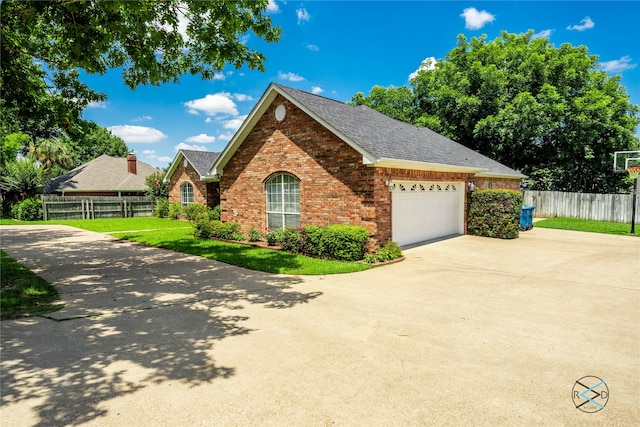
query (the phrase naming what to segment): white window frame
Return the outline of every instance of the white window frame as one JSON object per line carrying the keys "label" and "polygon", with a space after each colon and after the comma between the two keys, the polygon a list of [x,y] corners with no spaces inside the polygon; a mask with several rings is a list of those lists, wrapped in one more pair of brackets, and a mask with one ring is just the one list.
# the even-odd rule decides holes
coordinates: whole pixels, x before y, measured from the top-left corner
{"label": "white window frame", "polygon": [[268,228],[284,228],[288,226],[300,226],[300,180],[291,174],[285,173],[279,173],[270,177],[265,184],[266,212],[266,222]]}
{"label": "white window frame", "polygon": [[187,206],[191,204],[194,204],[194,195],[193,186],[192,184],[188,182],[184,182],[180,187],[181,203],[182,206]]}

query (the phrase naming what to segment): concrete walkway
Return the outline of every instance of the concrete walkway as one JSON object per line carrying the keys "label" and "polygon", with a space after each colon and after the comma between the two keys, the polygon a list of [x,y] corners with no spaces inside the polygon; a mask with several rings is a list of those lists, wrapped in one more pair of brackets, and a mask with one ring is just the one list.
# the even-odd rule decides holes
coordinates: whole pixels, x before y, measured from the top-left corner
{"label": "concrete walkway", "polygon": [[[367,425],[640,425],[640,239],[535,228],[510,241],[463,236],[407,250],[405,262],[354,274],[303,278],[260,273],[195,257],[119,241],[105,235],[56,226],[0,227],[3,250],[56,285],[67,307],[46,317],[2,322],[1,392],[0,423],[4,426],[101,425]],[[591,374],[604,379],[611,395],[604,410],[587,414],[575,408],[572,391],[578,379]]]}

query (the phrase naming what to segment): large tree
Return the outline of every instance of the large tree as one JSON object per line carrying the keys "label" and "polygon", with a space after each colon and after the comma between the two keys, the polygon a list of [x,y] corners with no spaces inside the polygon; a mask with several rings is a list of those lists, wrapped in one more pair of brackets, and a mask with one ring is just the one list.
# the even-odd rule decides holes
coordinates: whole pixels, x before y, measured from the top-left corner
{"label": "large tree", "polygon": [[[491,42],[483,36],[469,40],[459,35],[457,46],[433,66],[420,71],[411,81],[413,88],[404,100],[398,101],[399,88],[377,88],[367,97],[360,93],[351,98],[353,103],[369,105],[385,113],[389,108],[398,110],[391,116],[428,127],[530,176],[530,183],[534,188],[570,191],[601,192],[618,192],[625,178],[612,172],[612,153],[617,150],[638,149],[638,139],[634,134],[639,123],[638,106],[631,104],[619,76],[610,76],[600,70],[597,56],[589,54],[586,47],[564,44],[557,48],[544,38],[534,38],[532,31],[520,35],[505,33]],[[379,99],[392,98],[383,109],[377,106]],[[416,106],[418,113],[406,114],[407,106]],[[380,94],[386,90],[388,95]]]}
{"label": "large tree", "polygon": [[102,74],[111,69],[120,69],[125,84],[131,88],[146,84],[157,85],[167,82],[175,82],[184,74],[199,74],[205,79],[211,78],[229,64],[238,68],[246,64],[250,69],[263,69],[265,56],[247,46],[246,37],[253,35],[270,42],[278,41],[281,31],[279,27],[274,27],[266,12],[268,0],[201,1],[197,0],[145,0],[141,1],[61,0],[37,1],[14,0],[0,2],[0,64],[2,97],[0,101],[0,137],[17,132],[28,134],[34,141],[67,135],[75,142],[94,132],[92,124],[82,120],[81,114],[89,103],[103,101],[107,96],[92,90],[79,79],[79,70],[92,74]]}

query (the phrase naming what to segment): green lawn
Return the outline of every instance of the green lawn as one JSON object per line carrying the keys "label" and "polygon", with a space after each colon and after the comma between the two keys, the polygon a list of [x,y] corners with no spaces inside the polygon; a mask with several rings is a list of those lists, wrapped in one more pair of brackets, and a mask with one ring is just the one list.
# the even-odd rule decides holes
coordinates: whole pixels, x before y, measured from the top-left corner
{"label": "green lawn", "polygon": [[59,297],[56,288],[10,257],[0,249],[1,265],[0,306],[0,316],[3,320],[24,317],[35,316],[56,311],[62,308],[63,304],[57,303]]}
{"label": "green lawn", "polygon": [[631,224],[612,222],[596,221],[572,218],[562,218],[558,217],[541,220],[534,223],[534,227],[558,229],[599,233],[632,236],[636,237],[640,236],[640,226],[636,224],[636,234],[630,234]]}
{"label": "green lawn", "polygon": [[138,242],[146,245],[164,248],[195,255],[255,270],[283,274],[310,275],[337,274],[361,271],[371,268],[367,264],[319,259],[285,252],[214,240],[200,239],[193,237],[193,229],[190,223],[179,221],[155,218],[116,218],[112,219],[23,222],[2,219],[0,225],[23,224],[67,225],[91,231],[107,233],[119,238]]}

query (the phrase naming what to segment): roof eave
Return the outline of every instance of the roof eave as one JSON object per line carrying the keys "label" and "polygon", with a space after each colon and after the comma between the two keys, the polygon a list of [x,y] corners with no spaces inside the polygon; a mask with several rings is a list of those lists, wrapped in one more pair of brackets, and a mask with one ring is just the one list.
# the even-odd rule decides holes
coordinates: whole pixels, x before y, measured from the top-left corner
{"label": "roof eave", "polygon": [[488,172],[487,170],[487,172],[483,172],[476,174],[477,177],[494,178],[515,179],[524,179],[528,177],[528,176],[521,174],[505,174]]}
{"label": "roof eave", "polygon": [[426,171],[432,171],[476,174],[486,172],[487,168],[468,167],[443,164],[422,162],[398,159],[384,158],[380,158],[378,161],[369,165],[375,167],[381,167],[401,169],[421,170]]}
{"label": "roof eave", "polygon": [[363,156],[363,164],[374,164],[379,160],[376,156],[369,152],[349,138],[285,91],[280,89],[276,84],[272,83],[258,101],[241,126],[229,142],[209,171],[210,176],[219,176],[223,175],[224,168],[239,147],[247,136],[253,129],[268,107],[275,99],[278,93],[311,117],[354,149]]}
{"label": "roof eave", "polygon": [[165,175],[163,179],[163,182],[168,183],[176,168],[178,167],[179,163],[184,155],[181,150],[179,151],[170,166],[170,167]]}

